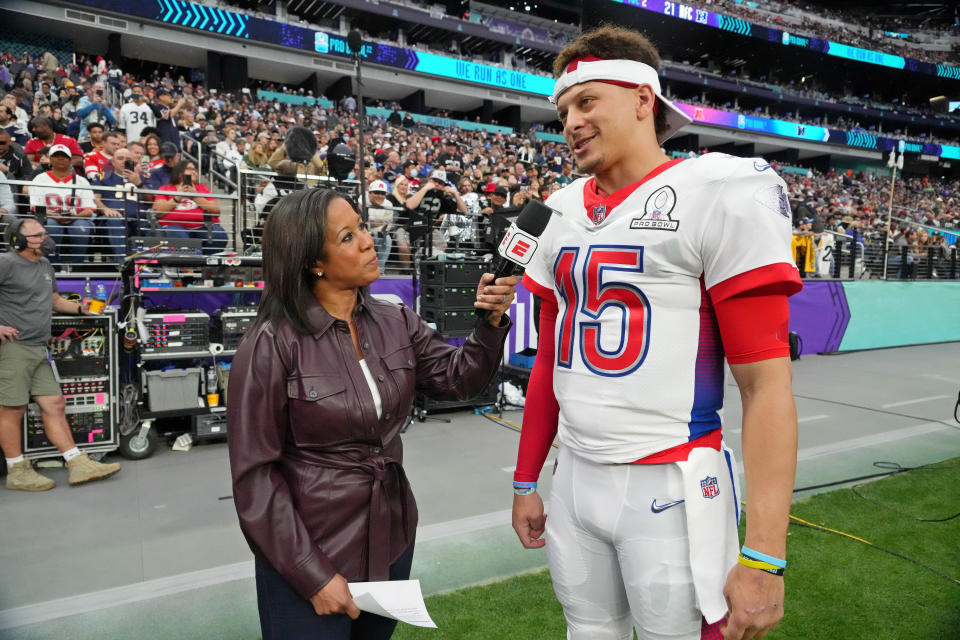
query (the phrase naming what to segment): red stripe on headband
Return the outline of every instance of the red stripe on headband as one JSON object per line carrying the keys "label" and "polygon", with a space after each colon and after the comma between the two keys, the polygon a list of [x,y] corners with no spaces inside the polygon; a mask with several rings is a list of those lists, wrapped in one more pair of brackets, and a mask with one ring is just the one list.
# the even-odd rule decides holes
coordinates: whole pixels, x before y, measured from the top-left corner
{"label": "red stripe on headband", "polygon": [[[590,62],[608,60],[589,54],[588,55],[576,58],[569,63],[565,71],[567,73],[573,72],[577,69],[580,62]],[[640,83],[631,83],[623,81],[609,80],[602,80],[598,79],[593,81],[605,83],[632,89],[638,87]],[[653,112],[655,116],[659,114],[659,101],[654,101]]]}
{"label": "red stripe on headband", "polygon": [[580,62],[589,62],[605,60],[607,59],[597,57],[592,55],[588,55],[581,57],[575,59],[569,63],[566,69],[566,72],[571,72],[577,69]]}

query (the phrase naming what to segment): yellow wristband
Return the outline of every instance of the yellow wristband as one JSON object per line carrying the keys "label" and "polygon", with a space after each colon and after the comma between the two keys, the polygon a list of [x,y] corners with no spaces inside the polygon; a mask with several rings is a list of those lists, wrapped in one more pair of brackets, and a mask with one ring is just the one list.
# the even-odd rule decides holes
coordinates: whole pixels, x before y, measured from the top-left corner
{"label": "yellow wristband", "polygon": [[750,559],[741,554],[738,558],[739,563],[750,568],[761,570],[775,575],[782,576],[784,573],[784,569],[766,562]]}

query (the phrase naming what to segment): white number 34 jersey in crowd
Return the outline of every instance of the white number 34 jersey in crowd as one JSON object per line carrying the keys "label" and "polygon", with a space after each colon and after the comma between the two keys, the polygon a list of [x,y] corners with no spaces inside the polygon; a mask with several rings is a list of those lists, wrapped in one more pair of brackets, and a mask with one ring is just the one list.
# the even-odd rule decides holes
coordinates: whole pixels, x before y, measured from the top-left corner
{"label": "white number 34 jersey in crowd", "polygon": [[524,276],[524,285],[540,296],[555,296],[559,309],[555,335],[554,392],[560,406],[558,437],[576,453],[598,462],[627,463],[687,442],[720,427],[723,392],[723,351],[712,304],[758,287],[800,281],[790,254],[791,215],[784,182],[765,161],[710,153],[697,158],[664,163],[642,181],[604,198],[597,194],[594,179],[580,179],[553,195],[546,203],[563,214],[550,222]]}

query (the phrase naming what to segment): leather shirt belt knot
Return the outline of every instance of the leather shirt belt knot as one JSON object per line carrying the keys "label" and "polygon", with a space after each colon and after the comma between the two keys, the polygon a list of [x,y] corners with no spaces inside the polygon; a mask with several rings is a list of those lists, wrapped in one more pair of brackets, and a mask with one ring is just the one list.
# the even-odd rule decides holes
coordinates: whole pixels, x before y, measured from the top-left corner
{"label": "leather shirt belt knot", "polygon": [[292,460],[306,464],[346,471],[362,471],[372,478],[370,498],[367,549],[368,581],[389,581],[389,570],[393,553],[400,553],[403,549],[391,549],[391,533],[393,526],[391,519],[391,503],[399,503],[401,507],[403,531],[408,531],[409,514],[406,501],[401,498],[411,489],[400,460],[382,454],[383,446],[352,446],[322,451],[307,449],[296,449],[288,452],[287,456]]}

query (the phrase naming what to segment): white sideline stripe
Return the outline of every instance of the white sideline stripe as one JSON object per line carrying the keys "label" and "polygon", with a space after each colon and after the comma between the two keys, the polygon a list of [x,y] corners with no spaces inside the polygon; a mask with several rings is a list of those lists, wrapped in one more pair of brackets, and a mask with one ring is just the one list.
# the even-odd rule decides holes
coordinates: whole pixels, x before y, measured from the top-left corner
{"label": "white sideline stripe", "polygon": [[39,623],[59,618],[77,615],[202,588],[253,577],[254,573],[253,560],[165,577],[103,590],[4,610],[0,610],[0,630]]}
{"label": "white sideline stripe", "polygon": [[[64,598],[0,610],[0,630],[41,623],[59,618],[83,614],[203,588],[254,577],[254,564],[252,560],[140,582]],[[502,526],[511,527],[512,510],[503,510],[419,527],[415,538],[418,543],[441,539]]]}
{"label": "white sideline stripe", "polygon": [[938,374],[919,374],[923,377],[934,379],[947,382],[953,384],[960,384],[960,379],[954,378],[949,377]]}
{"label": "white sideline stripe", "polygon": [[797,422],[800,423],[810,422],[823,419],[829,418],[830,416],[826,414],[817,414],[817,415],[802,417],[804,418],[798,418]]}
{"label": "white sideline stripe", "polygon": [[846,452],[867,447],[929,434],[940,431],[956,431],[953,427],[938,422],[930,422],[914,426],[879,433],[868,436],[836,442],[820,446],[803,449],[798,452],[798,461],[804,461],[824,456]]}
{"label": "white sideline stripe", "polygon": [[935,396],[927,397],[885,404],[880,407],[885,409],[890,408],[929,401],[941,399],[952,398],[950,395],[939,395]]}

